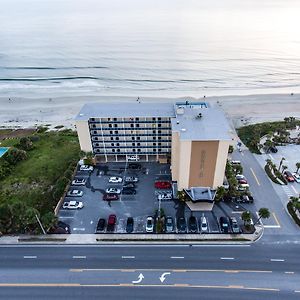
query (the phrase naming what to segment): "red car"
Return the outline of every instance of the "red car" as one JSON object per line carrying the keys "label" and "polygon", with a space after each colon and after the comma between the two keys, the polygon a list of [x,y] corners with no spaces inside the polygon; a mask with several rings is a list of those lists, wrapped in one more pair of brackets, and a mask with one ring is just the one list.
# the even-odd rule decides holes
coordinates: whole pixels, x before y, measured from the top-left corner
{"label": "red car", "polygon": [[115,194],[104,194],[103,196],[103,200],[105,201],[118,200],[119,200],[119,196]]}
{"label": "red car", "polygon": [[116,224],[116,215],[112,214],[110,216],[109,214],[108,221],[108,225],[113,226]]}
{"label": "red car", "polygon": [[247,180],[245,179],[240,179],[238,180],[239,184],[247,184]]}
{"label": "red car", "polygon": [[286,171],[285,170],[284,175],[288,182],[294,182],[295,180],[295,179],[291,173],[292,172]]}
{"label": "red car", "polygon": [[155,188],[160,189],[170,189],[171,187],[171,183],[167,181],[159,181],[155,182]]}

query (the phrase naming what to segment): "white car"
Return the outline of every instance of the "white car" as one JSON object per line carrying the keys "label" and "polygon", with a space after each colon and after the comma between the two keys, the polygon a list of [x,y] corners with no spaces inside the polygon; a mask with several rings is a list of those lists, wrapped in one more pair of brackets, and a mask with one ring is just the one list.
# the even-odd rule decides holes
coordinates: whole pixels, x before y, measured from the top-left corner
{"label": "white car", "polygon": [[237,174],[239,175],[236,175],[236,179],[239,180],[245,180],[245,176],[241,174]]}
{"label": "white car", "polygon": [[172,199],[172,193],[168,193],[164,194],[159,194],[157,198],[159,199],[157,200],[168,200]]}
{"label": "white car", "polygon": [[204,217],[201,217],[201,233],[205,233],[208,232],[208,225],[206,217],[202,216]]}
{"label": "white car", "polygon": [[68,201],[70,202],[65,202],[63,205],[63,209],[79,209],[83,208],[83,203],[78,201]]}
{"label": "white car", "polygon": [[292,173],[292,174],[294,178],[297,183],[300,183],[300,175],[296,173]]}
{"label": "white car", "polygon": [[76,178],[72,181],[72,185],[80,186],[81,185],[85,185],[86,183],[86,179],[84,178]]}
{"label": "white car", "polygon": [[109,187],[111,188],[107,188],[106,191],[107,194],[120,194],[121,192],[121,190],[117,188]]}
{"label": "white car", "polygon": [[120,183],[124,180],[120,177],[110,177],[109,179],[109,183]]}
{"label": "white car", "polygon": [[81,165],[80,167],[80,171],[93,171],[94,167],[93,169],[93,166],[85,165]]}
{"label": "white car", "polygon": [[83,196],[83,191],[78,190],[74,189],[71,190],[67,192],[67,196],[72,197],[79,197]]}
{"label": "white car", "polygon": [[147,216],[146,227],[146,232],[149,233],[153,233],[154,229],[154,222],[153,217],[149,216],[148,218]]}
{"label": "white car", "polygon": [[133,156],[128,156],[127,159],[127,161],[139,161],[139,156],[137,155],[131,155]]}

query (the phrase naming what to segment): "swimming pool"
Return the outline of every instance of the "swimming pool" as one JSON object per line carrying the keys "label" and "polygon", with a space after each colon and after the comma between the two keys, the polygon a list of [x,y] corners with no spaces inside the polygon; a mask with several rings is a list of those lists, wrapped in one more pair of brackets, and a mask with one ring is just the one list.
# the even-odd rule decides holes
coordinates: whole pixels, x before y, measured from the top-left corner
{"label": "swimming pool", "polygon": [[7,152],[9,148],[7,147],[0,147],[0,158]]}

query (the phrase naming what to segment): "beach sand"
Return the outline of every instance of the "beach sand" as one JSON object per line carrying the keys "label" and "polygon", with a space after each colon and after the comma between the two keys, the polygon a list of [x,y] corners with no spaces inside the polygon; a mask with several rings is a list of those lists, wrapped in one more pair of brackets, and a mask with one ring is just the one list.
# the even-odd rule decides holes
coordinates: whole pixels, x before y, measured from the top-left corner
{"label": "beach sand", "polygon": [[[94,97],[96,96],[88,96],[84,97],[45,98],[10,98],[0,97],[0,124],[1,128],[26,128],[35,126],[51,124],[51,127],[62,125],[68,128],[74,128],[74,118],[84,103],[93,102],[103,103],[104,102],[116,103],[120,101],[133,102],[137,103],[136,97],[104,96]],[[263,95],[233,96],[225,96],[198,98],[185,97],[183,98],[164,98],[140,97],[140,102],[155,102],[168,101],[173,102],[182,100],[199,101],[204,101],[209,102],[212,106],[216,106],[221,108],[236,128],[246,124],[268,121],[281,120],[287,116],[292,116],[300,118],[300,94],[271,94],[267,95]]]}

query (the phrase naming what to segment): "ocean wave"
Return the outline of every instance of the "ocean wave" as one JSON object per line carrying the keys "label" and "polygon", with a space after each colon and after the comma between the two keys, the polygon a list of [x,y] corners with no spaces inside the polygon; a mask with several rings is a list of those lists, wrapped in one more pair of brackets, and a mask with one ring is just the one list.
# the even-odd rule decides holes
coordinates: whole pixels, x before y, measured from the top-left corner
{"label": "ocean wave", "polygon": [[28,77],[20,78],[0,78],[0,82],[3,81],[3,82],[10,81],[17,81],[15,82],[22,81],[31,81],[29,82],[38,81],[53,81],[68,80],[72,80],[89,79],[98,80],[99,78],[91,76],[66,76],[64,77],[38,77],[32,78]]}
{"label": "ocean wave", "polygon": [[81,66],[63,67],[56,67],[38,66],[24,66],[12,67],[0,66],[0,69],[11,70],[64,70],[83,69],[108,69],[108,67],[102,66]]}

